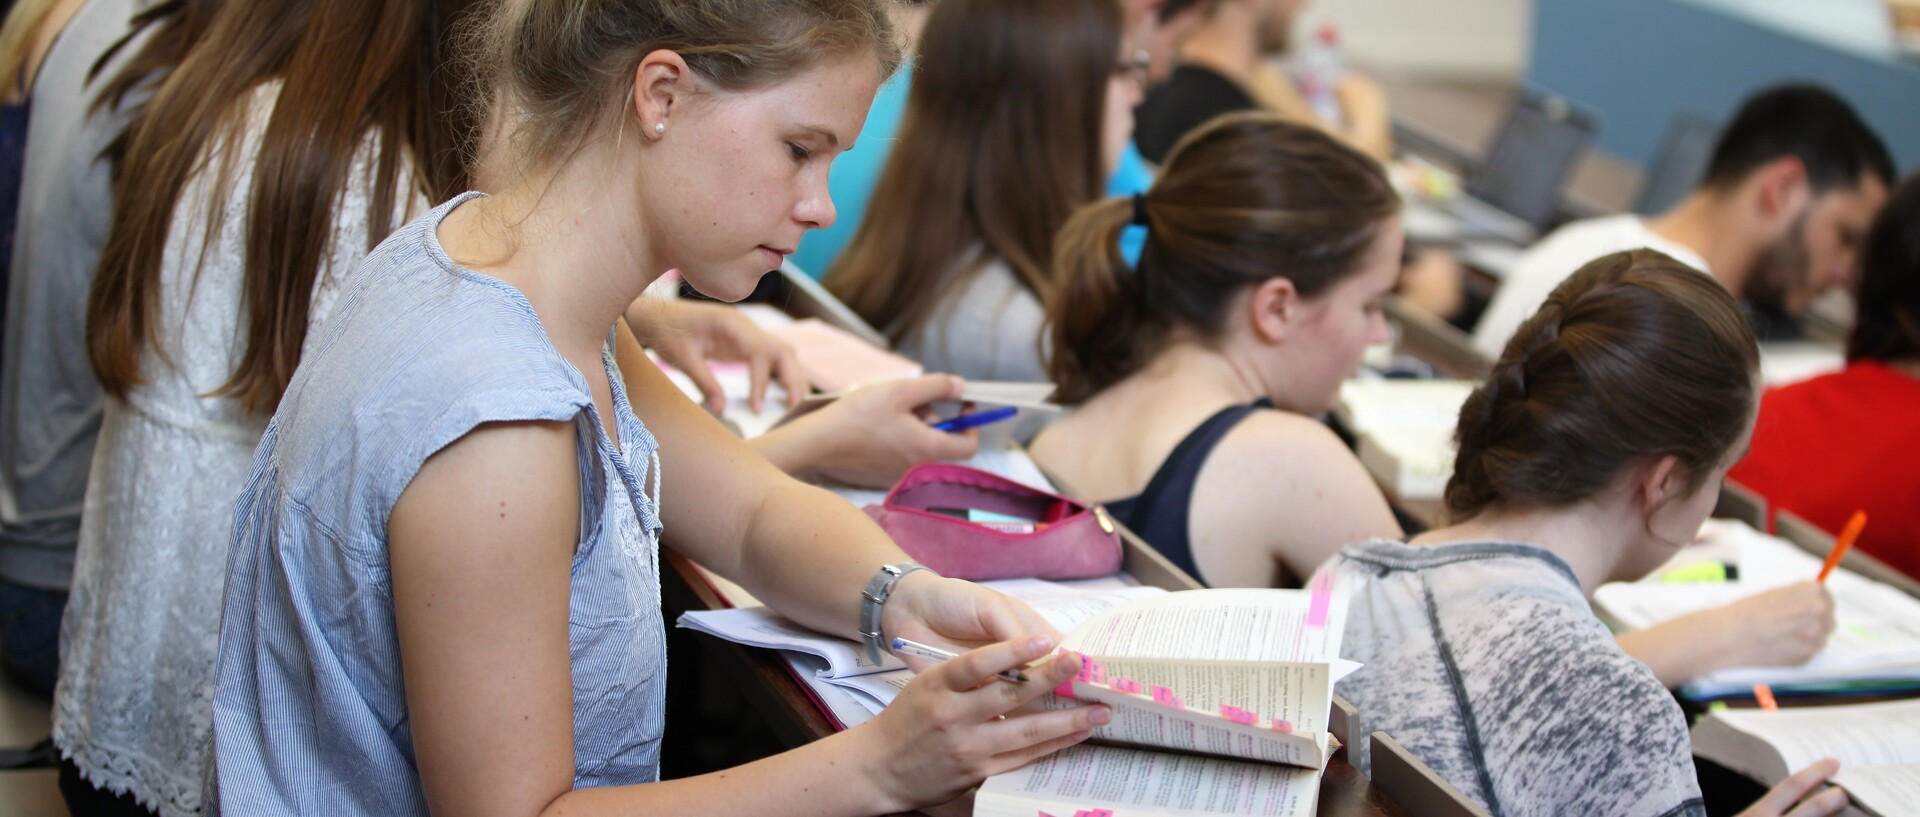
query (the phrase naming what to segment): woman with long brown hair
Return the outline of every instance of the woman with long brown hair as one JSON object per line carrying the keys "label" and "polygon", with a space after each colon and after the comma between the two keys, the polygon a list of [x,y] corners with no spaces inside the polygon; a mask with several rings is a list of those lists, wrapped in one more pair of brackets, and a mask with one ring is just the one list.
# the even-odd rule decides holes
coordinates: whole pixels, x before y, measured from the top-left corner
{"label": "woman with long brown hair", "polygon": [[942,0],[926,21],[900,136],[856,236],[824,278],[828,288],[929,370],[988,380],[1044,381],[1041,359],[1042,300],[1054,283],[1053,236],[1076,208],[1100,196],[1128,141],[1145,65],[1137,65],[1123,34],[1121,7],[1115,0]]}
{"label": "woman with long brown hair", "polygon": [[210,748],[212,675],[232,509],[260,436],[318,324],[345,288],[357,258],[434,198],[463,184],[446,60],[447,34],[464,1],[285,0],[226,4],[212,19],[204,39],[164,81],[126,133],[115,192],[114,221],[88,303],[87,351],[108,400],[88,489],[64,638],[66,656],[55,708],[55,743],[91,787],[130,795],[143,808],[171,817],[199,814]]}
{"label": "woman with long brown hair", "polygon": [[[892,813],[951,800],[982,779],[1083,739],[1108,710],[1020,711],[1079,667],[1070,655],[1048,660],[1027,684],[986,684],[994,672],[1046,658],[1057,635],[1029,608],[990,590],[923,571],[852,505],[779,473],[682,396],[637,347],[620,315],[666,269],[714,297],[741,299],[805,232],[831,219],[826,182],[832,158],[856,139],[875,91],[899,59],[880,0],[512,0],[493,4],[475,48],[493,114],[487,127],[495,194],[462,193],[398,230],[359,264],[356,281],[287,387],[235,510],[214,705],[218,810],[234,815],[852,815]],[[662,535],[681,553],[724,574],[802,625],[865,640],[874,657],[890,635],[980,648],[921,672],[872,723],[724,773],[660,781],[667,666],[659,589]]]}
{"label": "woman with long brown hair", "polygon": [[[1298,582],[1346,543],[1401,532],[1386,502],[1350,449],[1312,416],[1332,408],[1340,383],[1357,369],[1363,349],[1386,332],[1379,303],[1396,281],[1402,242],[1398,199],[1377,162],[1319,130],[1266,113],[1223,116],[1176,147],[1151,191],[1132,199],[1110,199],[1085,208],[1061,231],[1055,266],[1062,280],[1048,301],[1056,400],[1076,408],[1033,441],[1034,457],[1082,494],[1106,501],[1111,511],[1182,568],[1209,584],[1266,587]],[[1119,242],[1128,229],[1145,232],[1145,247],[1135,265],[1122,258]]]}

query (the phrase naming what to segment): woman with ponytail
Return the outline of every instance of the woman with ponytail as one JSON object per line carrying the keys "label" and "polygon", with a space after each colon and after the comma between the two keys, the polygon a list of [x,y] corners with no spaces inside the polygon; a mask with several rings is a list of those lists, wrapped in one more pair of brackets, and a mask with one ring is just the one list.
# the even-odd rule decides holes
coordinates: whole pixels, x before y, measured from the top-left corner
{"label": "woman with ponytail", "polygon": [[[1103,500],[1115,514],[1175,563],[1209,585],[1266,587],[1299,581],[1346,543],[1401,533],[1388,505],[1354,455],[1327,427],[1310,417],[1333,407],[1340,383],[1358,367],[1363,347],[1386,336],[1380,302],[1397,280],[1402,242],[1398,200],[1377,162],[1315,128],[1259,113],[1223,116],[1176,147],[1151,191],[1133,199],[1109,199],[1082,209],[1062,229],[1055,264],[1061,282],[1047,300],[1056,400],[1076,408],[1034,441],[1036,459],[1083,495]],[[1122,258],[1121,239],[1129,231],[1146,233],[1137,261]]]}
{"label": "woman with ponytail", "polygon": [[[1380,540],[1348,548],[1326,568],[1353,593],[1341,653],[1365,665],[1340,685],[1363,719],[1357,732],[1386,731],[1462,792],[1494,814],[1704,815],[1684,715],[1651,668],[1624,651],[1592,611],[1587,597],[1603,582],[1641,579],[1689,542],[1715,504],[1720,483],[1751,437],[1757,401],[1758,351],[1739,304],[1724,289],[1665,255],[1642,249],[1599,258],[1565,281],[1519,331],[1460,413],[1456,470],[1444,493],[1451,525],[1401,542]],[[1787,779],[1745,813],[1747,817],[1831,815],[1847,804],[1838,788],[1807,797],[1838,768],[1828,759]]]}

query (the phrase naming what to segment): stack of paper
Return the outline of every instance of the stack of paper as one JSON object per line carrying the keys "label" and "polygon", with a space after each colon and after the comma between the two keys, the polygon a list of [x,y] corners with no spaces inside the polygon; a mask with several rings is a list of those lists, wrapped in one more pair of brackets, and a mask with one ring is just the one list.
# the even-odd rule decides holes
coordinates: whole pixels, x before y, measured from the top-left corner
{"label": "stack of paper", "polygon": [[[1777,692],[1800,693],[1840,692],[1865,688],[1904,688],[1920,684],[1920,601],[1899,590],[1839,568],[1825,582],[1836,603],[1837,628],[1825,647],[1803,666],[1738,668],[1712,674],[1683,686],[1681,694],[1698,699],[1750,694],[1754,684],[1767,683]],[[1640,582],[1603,585],[1593,594],[1596,609],[1628,629],[1640,629],[1688,614],[1716,607],[1768,590],[1817,577],[1822,561],[1785,541],[1761,533],[1737,521],[1715,520],[1701,534],[1706,543],[1686,550],[1668,568],[1683,569],[1686,563],[1700,561],[1694,550],[1709,547],[1737,566],[1738,579],[1713,583],[1667,583],[1659,570]]]}
{"label": "stack of paper", "polygon": [[1359,438],[1358,455],[1378,484],[1402,500],[1439,499],[1452,472],[1455,453],[1453,439],[1460,408],[1474,388],[1473,382],[1457,380],[1355,380],[1343,384],[1336,417]]}

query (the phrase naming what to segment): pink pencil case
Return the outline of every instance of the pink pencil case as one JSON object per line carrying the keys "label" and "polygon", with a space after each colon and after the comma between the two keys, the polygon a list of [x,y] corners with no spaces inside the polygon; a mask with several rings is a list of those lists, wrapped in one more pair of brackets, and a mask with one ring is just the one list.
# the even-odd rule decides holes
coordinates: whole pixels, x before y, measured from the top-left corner
{"label": "pink pencil case", "polygon": [[[1104,509],[1040,490],[971,467],[934,462],[911,468],[880,505],[868,505],[864,510],[914,559],[944,576],[977,581],[1009,578],[1078,579],[1111,575],[1121,568],[1122,546],[1114,525]],[[973,522],[930,508],[971,509],[1036,521],[1032,526]]]}

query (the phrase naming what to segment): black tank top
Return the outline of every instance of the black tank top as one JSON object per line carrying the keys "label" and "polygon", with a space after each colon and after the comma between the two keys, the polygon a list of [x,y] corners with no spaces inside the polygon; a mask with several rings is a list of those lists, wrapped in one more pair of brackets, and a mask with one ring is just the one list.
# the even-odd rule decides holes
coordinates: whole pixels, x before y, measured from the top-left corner
{"label": "black tank top", "polygon": [[1189,533],[1190,509],[1198,473],[1218,443],[1247,416],[1272,406],[1270,401],[1262,399],[1252,404],[1225,408],[1199,425],[1176,446],[1139,495],[1104,504],[1111,514],[1177,566],[1206,585],[1192,554]]}

